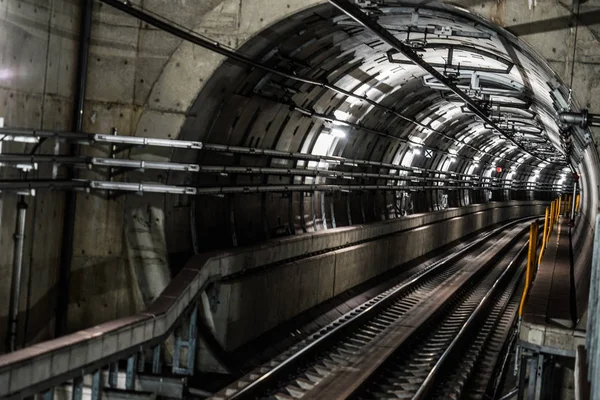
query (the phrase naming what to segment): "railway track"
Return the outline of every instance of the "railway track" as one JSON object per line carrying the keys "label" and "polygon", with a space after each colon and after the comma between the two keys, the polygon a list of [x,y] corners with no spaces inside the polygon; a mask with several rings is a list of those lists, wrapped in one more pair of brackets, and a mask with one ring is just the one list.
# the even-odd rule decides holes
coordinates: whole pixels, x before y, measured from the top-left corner
{"label": "railway track", "polygon": [[[506,325],[513,325],[510,315],[514,315],[514,299],[520,284],[521,267],[526,241],[524,235],[529,222],[516,221],[493,231],[413,276],[406,281],[386,291],[351,311],[214,395],[212,399],[280,399],[317,398],[321,399],[354,398],[459,398],[467,392],[471,399],[486,391],[480,388],[487,382],[484,372],[491,374],[490,368],[484,368],[499,356],[493,349],[501,348],[504,341],[497,332],[507,332]],[[462,370],[446,368],[449,362],[463,366]]]}

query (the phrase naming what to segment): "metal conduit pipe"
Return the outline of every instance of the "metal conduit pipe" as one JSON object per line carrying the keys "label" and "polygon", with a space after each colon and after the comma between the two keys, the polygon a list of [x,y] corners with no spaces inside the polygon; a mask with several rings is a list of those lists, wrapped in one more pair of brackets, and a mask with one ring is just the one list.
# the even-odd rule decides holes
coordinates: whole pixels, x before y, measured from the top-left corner
{"label": "metal conduit pipe", "polygon": [[357,166],[361,165],[374,167],[396,169],[415,172],[416,173],[430,173],[461,176],[480,177],[477,175],[467,174],[451,171],[444,171],[426,168],[412,167],[408,167],[389,163],[356,159],[352,159],[335,156],[320,156],[304,153],[257,148],[203,143],[204,150],[219,152],[227,152],[236,154],[253,155],[259,155],[276,158],[291,159],[311,161],[324,161],[342,165]]}
{"label": "metal conduit pipe", "polygon": [[[559,185],[552,183],[519,181],[512,179],[502,179],[494,177],[485,177],[432,170],[437,172],[429,172],[432,176],[399,175],[401,170],[406,170],[407,168],[398,169],[398,174],[389,174],[358,172],[348,172],[332,170],[291,168],[219,166],[201,166],[197,164],[186,164],[178,163],[91,157],[45,156],[13,154],[0,155],[0,165],[10,165],[10,163],[16,163],[15,167],[20,168],[27,166],[32,169],[37,169],[37,163],[71,164],[81,168],[93,166],[137,170],[153,169],[201,173],[232,174],[259,175],[324,177],[329,178],[346,178],[381,179],[399,182],[445,182],[454,183],[458,182],[473,183],[478,183],[484,187],[488,187],[496,189],[508,189],[516,190],[522,187],[534,186],[538,189],[549,187],[554,189],[567,187],[568,185]],[[440,178],[447,175],[458,177],[455,178]]]}
{"label": "metal conduit pipe", "polygon": [[[55,328],[55,337],[61,336],[66,330],[69,296],[68,298],[74,242],[76,203],[76,192],[71,192],[66,197],[63,230],[63,241],[61,249],[61,266],[59,272],[59,278],[57,296],[57,308]],[[93,0],[86,0],[82,9],[78,55],[77,89],[75,99],[75,105],[72,128],[74,132],[81,132],[83,125],[83,116],[86,92],[88,63],[92,23]],[[79,148],[76,143],[68,152],[75,157],[79,154]],[[68,170],[69,178],[76,178],[74,170]]]}
{"label": "metal conduit pipe", "polygon": [[[148,169],[208,173],[259,174],[339,177],[353,177],[385,179],[406,181],[410,180],[419,181],[425,180],[443,182],[453,182],[461,179],[446,179],[436,176],[428,177],[408,175],[383,174],[360,172],[349,172],[319,169],[283,168],[240,166],[203,166],[196,164],[185,164],[181,163],[94,157],[77,157],[46,155],[0,154],[0,165],[11,166],[18,168],[28,167],[32,169],[37,169],[39,163],[46,163],[72,165],[83,168],[90,168],[94,166],[112,168],[136,169],[141,170]],[[494,177],[482,177],[472,174],[463,174],[433,170],[428,170],[432,174],[437,175],[464,176],[466,181],[470,179],[484,181],[488,180],[510,182],[514,180],[501,179]],[[412,172],[409,168],[397,166],[394,170]],[[423,173],[421,169],[416,173]]]}
{"label": "metal conduit pipe", "polygon": [[[318,81],[310,79],[302,78],[292,74],[286,73],[253,60],[239,52],[228,48],[217,41],[205,39],[194,32],[190,30],[181,29],[163,17],[157,15],[153,15],[143,10],[137,8],[131,3],[118,0],[100,0],[103,2],[155,27],[171,34],[184,40],[237,61],[241,62],[264,71],[287,79],[328,89],[339,94],[363,101],[372,106],[381,109],[386,113],[390,113],[406,121],[416,125],[449,140],[477,151],[481,151],[464,141],[449,136],[444,133],[400,113],[394,109],[383,105],[365,96],[358,95],[353,92],[346,90],[324,81]],[[546,161],[539,157],[518,145],[519,148],[524,152],[543,161]]]}
{"label": "metal conduit pipe", "polygon": [[403,185],[346,185],[312,184],[266,185],[199,187],[167,185],[152,183],[134,183],[124,182],[79,180],[73,181],[36,181],[15,180],[11,181],[0,181],[0,191],[33,192],[38,189],[71,190],[99,190],[146,193],[184,194],[193,195],[218,195],[234,193],[295,192],[325,191],[330,192],[338,191],[347,192],[355,190],[361,191],[366,190],[400,191],[407,190],[413,191],[426,190],[456,190],[460,189],[483,190],[509,190],[552,191],[563,190],[564,186],[548,186],[531,182],[516,183],[510,190],[496,183],[492,183],[487,186],[453,186],[431,185],[427,186]]}
{"label": "metal conduit pipe", "polygon": [[[373,178],[386,178],[403,180],[414,179],[425,179],[418,177],[412,177],[389,174],[381,174],[357,172],[345,172],[332,170],[314,169],[255,167],[213,166],[201,166],[197,164],[187,164],[168,162],[163,162],[96,157],[76,157],[47,155],[5,154],[0,154],[0,165],[14,164],[18,165],[29,164],[34,169],[38,163],[74,164],[83,167],[91,166],[108,167],[119,167],[137,169],[175,170],[189,172],[220,173],[261,174],[322,176],[326,175],[343,177],[350,176]],[[418,170],[417,172],[429,171],[444,175],[458,175],[475,178],[480,178],[476,175],[459,174],[452,172],[445,172],[433,170]],[[414,172],[410,167],[395,166],[395,170]],[[436,180],[444,181],[444,179],[436,178]],[[320,161],[322,157],[317,157]]]}
{"label": "metal conduit pipe", "polygon": [[[304,153],[293,153],[267,149],[249,148],[238,146],[229,146],[213,144],[204,144],[200,142],[174,139],[162,139],[86,133],[63,132],[14,128],[0,128],[0,132],[3,136],[3,141],[18,141],[36,143],[41,139],[63,140],[83,145],[92,145],[96,143],[119,144],[137,146],[153,146],[173,148],[184,148],[198,150],[203,149],[215,151],[222,151],[220,147],[226,146],[230,152],[242,151],[240,154],[250,153],[255,154],[262,154],[270,157],[279,156],[283,158],[293,158],[288,155],[292,154],[298,158],[320,160],[328,156],[315,156]],[[403,139],[397,138],[400,142],[413,144],[415,148],[429,149],[439,153],[443,153],[455,158],[460,158],[469,162],[468,158],[443,150],[432,148]],[[393,167],[408,170],[422,170],[442,173],[442,171],[412,167],[404,167],[396,165]],[[515,165],[529,165],[529,164],[502,157],[497,157]],[[487,156],[496,158],[496,155],[480,150],[476,151]],[[330,158],[343,159],[343,157],[328,157]],[[328,120],[334,121],[330,117]],[[370,131],[370,129],[360,128]]]}
{"label": "metal conduit pipe", "polygon": [[9,328],[7,334],[7,347],[8,351],[12,352],[16,350],[16,345],[18,321],[21,282],[25,231],[27,204],[22,196],[17,205],[17,214],[16,227],[14,237],[13,265],[10,296],[9,303]]}
{"label": "metal conduit pipe", "polygon": [[[322,156],[315,156],[311,154],[287,152],[275,150],[213,144],[205,144],[195,141],[172,139],[165,139],[84,133],[64,132],[15,128],[0,128],[0,132],[3,136],[3,141],[18,141],[36,143],[40,140],[49,139],[66,141],[82,145],[92,145],[97,143],[106,144],[118,144],[136,146],[152,146],[174,148],[183,148],[197,150],[205,149],[211,151],[224,151],[222,147],[226,147],[228,152],[237,152],[241,154],[266,155],[270,157],[309,159],[320,161],[326,158],[340,160],[344,157]],[[428,149],[440,153],[446,154],[454,158],[458,158],[470,162],[469,158],[443,150],[429,147],[400,138],[395,138],[402,142],[411,144],[418,149]],[[415,167],[405,167],[397,165],[373,162],[368,161],[373,165],[382,166],[393,165],[393,168],[398,168],[410,171],[414,170],[458,174],[458,172],[447,172],[430,169],[426,169]],[[483,151],[475,148],[478,152],[487,156],[504,160],[512,164],[529,166],[529,164]],[[341,123],[345,121],[322,117],[327,120]],[[368,131],[374,131],[366,127],[356,128]],[[360,160],[351,160],[355,163]],[[469,174],[460,174],[467,176]]]}

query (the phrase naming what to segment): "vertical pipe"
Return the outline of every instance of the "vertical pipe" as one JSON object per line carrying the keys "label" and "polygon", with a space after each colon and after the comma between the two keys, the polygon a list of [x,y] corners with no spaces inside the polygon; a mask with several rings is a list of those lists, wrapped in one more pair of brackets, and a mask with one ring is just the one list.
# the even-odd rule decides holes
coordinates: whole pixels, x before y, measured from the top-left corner
{"label": "vertical pipe", "polygon": [[[55,333],[56,337],[63,335],[66,331],[71,269],[74,241],[76,202],[76,192],[68,192],[65,199],[65,208],[63,228],[63,241],[61,251],[61,263],[59,275]],[[82,14],[80,28],[80,37],[78,51],[78,59],[77,82],[75,97],[72,127],[74,132],[81,132],[83,125],[83,113],[86,94],[87,76],[92,20],[93,0],[84,0],[82,8]],[[69,154],[78,155],[80,149],[76,146],[69,149]],[[73,170],[68,169],[68,178],[72,180],[75,176]]]}
{"label": "vertical pipe", "polygon": [[526,265],[525,284],[521,298],[519,307],[518,312],[520,318],[522,317],[524,306],[528,291],[530,287],[533,274],[533,270],[535,263],[535,258],[537,247],[537,223],[533,222],[530,226],[529,242],[527,263]]}
{"label": "vertical pipe", "polygon": [[530,281],[532,281],[536,270],[537,262],[536,264],[537,259],[536,257],[537,253],[538,241],[537,242],[538,236],[538,224],[534,222],[530,229],[530,247],[531,251],[530,260],[531,265],[530,272]]}
{"label": "vertical pipe", "polygon": [[544,226],[544,230],[542,240],[542,244],[540,252],[538,261],[538,265],[540,265],[546,247],[547,241],[547,234],[549,227],[548,228],[549,222],[549,211],[547,207],[545,213]]}
{"label": "vertical pipe", "polygon": [[575,211],[575,201],[577,194],[577,182],[575,182],[574,185],[573,194],[572,199],[571,206],[570,223],[572,227],[574,225]]}
{"label": "vertical pipe", "polygon": [[555,204],[554,200],[551,204],[550,208],[549,223],[548,236],[547,240],[549,240],[550,237],[553,230],[554,221],[555,209]]}
{"label": "vertical pipe", "polygon": [[16,351],[16,346],[17,330],[19,307],[20,292],[22,269],[24,241],[27,205],[22,196],[17,205],[17,216],[16,227],[14,237],[14,243],[13,264],[11,288],[9,303],[9,328],[7,340],[7,348],[9,352]]}

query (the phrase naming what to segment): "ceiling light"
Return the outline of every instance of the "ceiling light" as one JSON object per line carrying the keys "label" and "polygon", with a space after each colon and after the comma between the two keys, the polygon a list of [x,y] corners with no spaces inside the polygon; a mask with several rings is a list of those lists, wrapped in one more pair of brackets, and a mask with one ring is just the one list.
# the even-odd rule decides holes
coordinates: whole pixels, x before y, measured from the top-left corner
{"label": "ceiling light", "polygon": [[337,120],[343,121],[347,121],[350,116],[350,114],[344,111],[339,110],[335,110],[337,111],[334,111],[334,115]]}
{"label": "ceiling light", "polygon": [[334,129],[331,130],[331,135],[338,138],[345,138],[346,136],[346,135],[342,130],[334,128]]}
{"label": "ceiling light", "polygon": [[423,139],[419,137],[414,136],[410,136],[409,139],[412,143],[420,145],[423,144]]}

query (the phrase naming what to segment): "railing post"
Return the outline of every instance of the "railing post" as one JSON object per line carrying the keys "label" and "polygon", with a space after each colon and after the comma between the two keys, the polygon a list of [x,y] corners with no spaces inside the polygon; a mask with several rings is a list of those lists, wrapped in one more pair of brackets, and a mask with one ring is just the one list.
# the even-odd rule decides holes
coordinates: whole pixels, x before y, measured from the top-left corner
{"label": "railing post", "polygon": [[118,362],[114,362],[109,365],[109,375],[108,379],[109,387],[114,388],[116,388],[118,383]]}
{"label": "railing post", "polygon": [[145,350],[143,349],[141,349],[138,355],[137,368],[138,372],[142,372],[143,373],[145,369],[145,361],[146,359],[145,354]]}
{"label": "railing post", "polygon": [[82,399],[83,391],[83,377],[77,377],[73,379],[73,385],[72,389],[71,398],[73,400],[80,400]]}
{"label": "railing post", "polygon": [[53,400],[54,398],[54,388],[50,388],[42,393],[42,399],[45,400]]}
{"label": "railing post", "polygon": [[157,345],[153,348],[153,353],[152,372],[154,374],[160,374],[162,370],[161,348],[161,344]]}
{"label": "railing post", "polygon": [[91,400],[100,400],[101,390],[100,380],[100,376],[101,370],[98,370],[93,373],[92,379],[92,383]]}
{"label": "railing post", "polygon": [[126,380],[126,389],[129,390],[134,390],[135,378],[137,364],[136,360],[137,358],[137,354],[133,354],[135,355],[130,356],[127,361]]}
{"label": "railing post", "polygon": [[541,263],[541,262],[547,243],[547,239],[549,216],[549,212],[548,208],[546,208],[545,213],[544,223],[544,227],[542,239],[542,244],[538,260],[538,267]]}
{"label": "railing post", "polygon": [[[173,357],[173,364],[172,371],[174,374],[193,375],[195,367],[195,357],[197,337],[197,322],[199,301],[196,300],[190,313],[190,317],[188,329],[188,335],[187,340],[183,340],[181,336],[181,330],[176,331],[175,336],[175,347]],[[181,348],[187,348],[187,365],[184,369],[181,365]]]}

